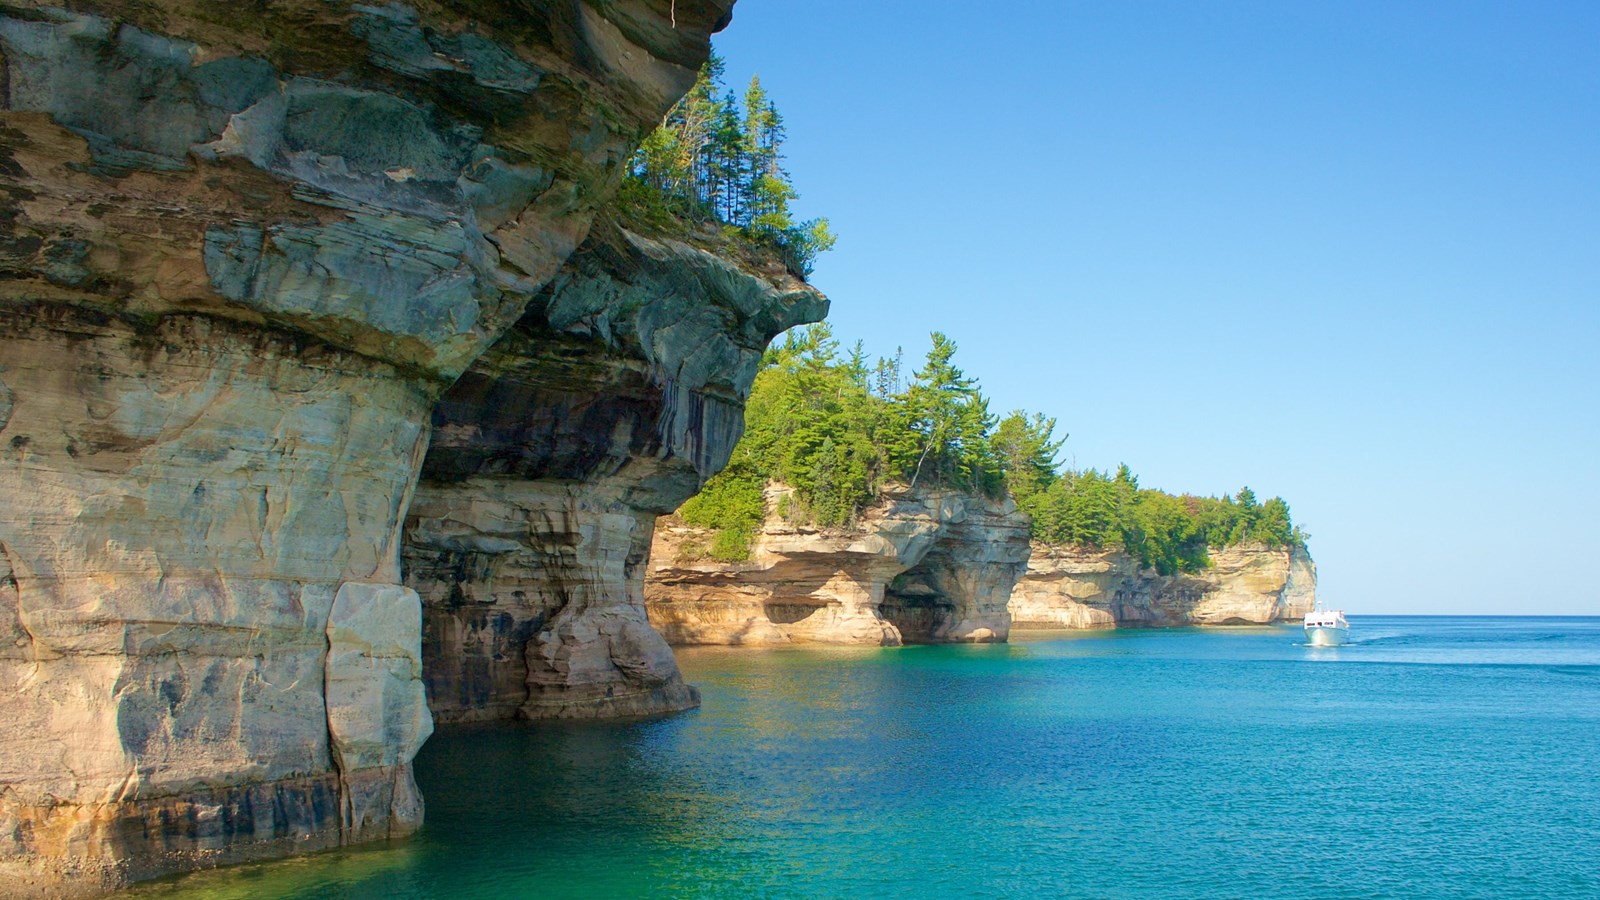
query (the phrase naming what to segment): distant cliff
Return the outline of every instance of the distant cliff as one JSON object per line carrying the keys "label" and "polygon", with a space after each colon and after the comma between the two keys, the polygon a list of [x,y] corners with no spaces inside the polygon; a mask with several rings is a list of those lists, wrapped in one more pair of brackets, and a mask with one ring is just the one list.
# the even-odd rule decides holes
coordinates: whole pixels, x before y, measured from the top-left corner
{"label": "distant cliff", "polygon": [[1121,551],[1035,545],[1025,575],[1017,584],[1009,604],[1014,629],[1263,624],[1301,617],[1315,605],[1316,566],[1303,546],[1272,548],[1260,543],[1247,543],[1210,551],[1211,567],[1191,574],[1163,575],[1140,565],[1138,560]]}
{"label": "distant cliff", "polygon": [[[844,643],[892,646],[907,643],[1005,641],[1011,625],[1006,603],[1027,562],[1028,522],[1009,499],[992,499],[949,489],[891,485],[848,527],[825,529],[791,524],[771,512],[752,542],[748,562],[719,562],[706,555],[713,533],[669,518],[658,526],[644,593],[651,621],[672,644],[766,645],[796,643]],[[788,489],[772,485],[767,492],[768,511],[782,504]]]}

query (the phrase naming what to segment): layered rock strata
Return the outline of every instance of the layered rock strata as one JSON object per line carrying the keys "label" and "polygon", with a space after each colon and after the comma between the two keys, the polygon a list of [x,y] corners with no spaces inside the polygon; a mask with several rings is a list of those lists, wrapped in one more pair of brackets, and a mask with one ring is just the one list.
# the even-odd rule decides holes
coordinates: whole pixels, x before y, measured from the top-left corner
{"label": "layered rock strata", "polygon": [[847,529],[822,530],[791,524],[774,513],[784,489],[776,486],[768,492],[769,516],[754,541],[748,562],[720,563],[705,556],[711,534],[668,518],[659,526],[644,592],[651,621],[672,644],[763,645],[797,643],[875,644],[1005,641],[1011,627],[1007,599],[1027,565],[1029,521],[1009,499],[996,500],[943,489],[891,487]]}
{"label": "layered rock strata", "polygon": [[185,868],[405,834],[421,820],[409,761],[431,728],[421,677],[419,597],[400,582],[400,534],[440,393],[517,320],[583,238],[640,137],[690,84],[732,0],[472,3],[470,20],[453,5],[294,0],[252,5],[173,0],[95,0],[64,9],[22,1],[0,9],[0,514],[0,798],[0,894],[86,892]]}
{"label": "layered rock strata", "polygon": [[1316,575],[1314,562],[1304,547],[1270,548],[1260,544],[1245,544],[1211,551],[1212,567],[1200,573],[1165,576],[1140,566],[1138,560],[1122,552],[1069,547],[1035,546],[1026,574],[1017,585],[1009,602],[1014,628],[1023,629],[1139,627],[1261,624],[1301,618],[1315,606]]}
{"label": "layered rock strata", "polygon": [[825,316],[828,302],[776,262],[701,233],[696,241],[647,237],[608,224],[601,226],[506,338],[491,348],[447,394],[434,415],[435,432],[405,535],[406,577],[425,602],[424,668],[432,710],[442,721],[634,715],[681,709],[699,703],[695,691],[682,682],[670,649],[646,619],[642,583],[656,517],[676,508],[724,465],[743,430],[743,408],[765,347],[777,332]]}

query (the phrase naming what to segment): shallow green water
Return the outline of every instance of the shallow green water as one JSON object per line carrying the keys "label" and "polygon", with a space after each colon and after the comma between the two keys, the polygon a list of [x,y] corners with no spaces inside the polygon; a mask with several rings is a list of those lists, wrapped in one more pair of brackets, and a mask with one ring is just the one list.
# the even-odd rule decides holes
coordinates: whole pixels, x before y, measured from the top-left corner
{"label": "shallow green water", "polygon": [[1358,643],[1331,651],[1300,646],[1297,628],[1136,632],[1021,639],[1011,645],[826,651],[681,651],[684,673],[704,691],[704,709],[668,719],[622,725],[506,725],[441,731],[416,761],[429,823],[417,838],[390,846],[201,874],[135,890],[137,897],[406,898],[958,896],[1215,897],[1600,897],[1600,619],[1360,619],[1352,623]]}

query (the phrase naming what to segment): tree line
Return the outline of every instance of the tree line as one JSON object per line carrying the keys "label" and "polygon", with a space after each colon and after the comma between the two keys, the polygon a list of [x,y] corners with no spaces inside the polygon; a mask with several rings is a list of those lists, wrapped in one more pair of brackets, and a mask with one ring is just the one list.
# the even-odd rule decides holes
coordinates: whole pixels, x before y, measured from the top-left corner
{"label": "tree line", "polygon": [[1030,515],[1034,540],[1050,545],[1123,550],[1162,575],[1198,571],[1210,566],[1209,550],[1253,541],[1275,548],[1304,545],[1309,536],[1292,522],[1288,504],[1277,496],[1260,503],[1248,485],[1231,496],[1176,495],[1139,486],[1138,479],[1124,463],[1112,475],[1092,469],[1076,470],[1059,467],[1056,462],[1062,443],[1053,437],[1055,422],[1040,415],[1030,417],[1019,410],[1002,420],[995,435],[1008,486],[1019,507]]}
{"label": "tree line", "polygon": [[881,485],[892,480],[913,485],[937,484],[997,496],[1005,490],[1003,473],[990,438],[996,421],[975,381],[954,364],[955,343],[936,331],[924,363],[908,380],[902,374],[902,354],[869,365],[859,342],[844,353],[826,323],[793,330],[767,351],[746,407],[746,430],[727,467],[679,511],[688,523],[719,529],[711,554],[722,559],[742,559],[765,514],[763,490],[770,481],[780,482],[794,491],[777,511],[788,518],[827,528],[847,525],[874,500]]}
{"label": "tree line", "polygon": [[647,136],[631,160],[629,175],[618,197],[656,222],[713,221],[727,225],[739,235],[777,250],[790,269],[803,278],[810,275],[817,255],[832,248],[835,241],[826,218],[796,221],[789,205],[799,197],[782,163],[786,132],[782,116],[756,76],[752,78],[741,100],[723,86],[724,63],[714,55],[702,68],[693,87],[665,116],[660,126]]}
{"label": "tree line", "polygon": [[1056,420],[1019,411],[1002,418],[993,415],[977,381],[955,364],[956,343],[937,331],[921,366],[906,379],[900,352],[869,364],[860,343],[844,352],[826,323],[793,330],[767,351],[746,408],[746,432],[727,466],[678,512],[687,523],[716,529],[710,555],[725,560],[743,560],[767,513],[763,490],[774,481],[792,489],[777,505],[777,515],[825,528],[849,526],[887,483],[942,486],[998,498],[1008,492],[1032,519],[1034,539],[1043,543],[1124,550],[1163,574],[1201,570],[1209,564],[1208,549],[1255,540],[1276,548],[1304,542],[1307,536],[1291,523],[1288,505],[1278,497],[1259,503],[1248,487],[1229,497],[1177,496],[1142,487],[1125,464],[1114,475],[1062,467],[1057,460],[1066,437],[1055,438]]}

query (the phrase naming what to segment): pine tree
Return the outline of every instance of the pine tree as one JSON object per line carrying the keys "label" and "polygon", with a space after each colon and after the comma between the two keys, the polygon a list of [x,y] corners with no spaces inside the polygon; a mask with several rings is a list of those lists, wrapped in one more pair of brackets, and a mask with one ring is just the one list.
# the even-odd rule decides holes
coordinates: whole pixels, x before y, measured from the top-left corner
{"label": "pine tree", "polygon": [[911,429],[920,437],[917,457],[907,474],[913,487],[922,476],[925,468],[934,479],[943,482],[963,482],[972,487],[985,472],[988,452],[987,436],[994,423],[978,390],[976,380],[968,377],[952,361],[957,345],[941,332],[934,331],[931,336],[932,343],[923,367],[915,373],[913,382],[903,395]]}
{"label": "pine tree", "polygon": [[1176,496],[1144,487],[1127,464],[1112,473],[1055,468],[1063,440],[1055,439],[1055,420],[1016,411],[997,424],[977,383],[954,363],[955,343],[935,332],[927,359],[907,386],[900,386],[900,353],[868,370],[860,342],[842,353],[830,325],[794,329],[767,350],[746,407],[746,431],[729,464],[682,512],[686,520],[718,529],[711,552],[720,558],[743,558],[764,514],[763,489],[773,479],[792,487],[794,502],[785,507],[785,518],[828,528],[847,525],[889,480],[933,484],[998,495],[1008,488],[1032,517],[1034,538],[1047,543],[1122,550],[1160,573],[1193,572],[1209,566],[1208,549],[1255,539],[1277,547],[1303,544],[1305,533],[1291,522],[1288,505],[1276,497],[1261,504],[1248,487],[1229,497]]}
{"label": "pine tree", "polygon": [[778,164],[778,156],[782,138],[781,121],[760,83],[759,76],[753,76],[745,92],[742,144],[743,164],[740,184],[745,203],[738,214],[740,223],[759,230],[762,217],[772,213],[776,204],[782,202],[786,210],[787,200],[784,196],[782,171]]}
{"label": "pine tree", "polygon": [[1057,458],[1066,438],[1057,441],[1053,437],[1056,420],[1037,413],[1030,419],[1024,411],[1016,410],[998,423],[992,441],[994,451],[1004,472],[1005,482],[1018,504],[1031,513],[1038,499],[1057,478]]}
{"label": "pine tree", "polygon": [[725,94],[718,108],[718,116],[711,149],[711,168],[715,183],[715,207],[720,218],[725,222],[734,223],[745,200],[741,178],[746,164],[744,153],[744,125],[738,114],[735,96],[731,91]]}
{"label": "pine tree", "polygon": [[869,379],[870,373],[866,363],[866,354],[863,342],[858,339],[851,349],[845,364],[845,369],[851,384],[864,391],[869,390]]}
{"label": "pine tree", "polygon": [[[671,216],[690,219],[714,218],[738,228],[748,238],[779,251],[787,267],[803,278],[810,276],[816,256],[833,248],[836,240],[825,217],[796,223],[790,206],[799,196],[782,164],[786,134],[783,118],[756,77],[752,78],[742,102],[721,87],[724,63],[715,56],[705,64],[690,91],[667,113],[660,127],[645,137],[630,169],[633,182],[654,191],[655,205]],[[638,193],[625,187],[623,197],[638,198]]]}

